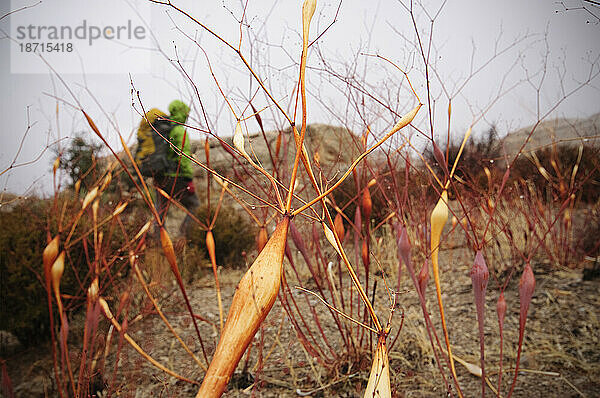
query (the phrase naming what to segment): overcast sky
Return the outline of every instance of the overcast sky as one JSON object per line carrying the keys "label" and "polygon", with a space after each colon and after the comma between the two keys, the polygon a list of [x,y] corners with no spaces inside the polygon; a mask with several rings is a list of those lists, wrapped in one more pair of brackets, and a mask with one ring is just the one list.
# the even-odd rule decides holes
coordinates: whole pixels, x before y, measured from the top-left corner
{"label": "overcast sky", "polygon": [[[172,99],[179,98],[193,102],[192,124],[205,126],[192,86],[173,60],[178,59],[198,89],[208,115],[208,126],[221,136],[230,136],[235,124],[208,70],[207,57],[219,82],[238,113],[258,89],[235,54],[177,11],[141,0],[122,1],[26,0],[0,1],[0,15],[31,5],[0,20],[0,71],[1,107],[4,118],[0,135],[0,172],[10,166],[18,152],[17,164],[35,160],[48,144],[59,140],[64,148],[75,133],[91,134],[81,114],[65,103],[80,103],[107,136],[110,143],[118,148],[117,129],[134,144],[134,128],[139,122],[139,104],[132,108],[131,81],[139,92],[144,107],[158,107],[165,110]],[[414,6],[414,15],[423,44],[426,49],[431,27],[430,18],[435,16],[430,59],[430,79],[433,96],[435,137],[445,136],[448,97],[452,97],[452,134],[458,137],[475,121],[474,131],[482,132],[495,122],[501,135],[532,123],[550,110],[566,94],[597,73],[600,50],[600,8],[577,1],[448,1],[440,11],[441,2],[430,1]],[[308,79],[311,100],[308,115],[309,122],[344,123],[359,133],[364,128],[365,116],[376,134],[385,131],[395,119],[416,104],[400,72],[367,54],[381,54],[405,70],[422,102],[427,102],[423,61],[416,47],[411,15],[400,1],[343,0],[335,23],[310,50]],[[241,48],[279,102],[293,111],[293,92],[301,46],[300,33],[301,0],[248,1]],[[181,8],[237,46],[242,1],[174,1]],[[23,194],[49,194],[52,183],[50,170],[54,154],[48,149],[35,163],[15,168],[0,176],[0,189]],[[600,111],[600,79],[596,78],[563,101],[548,117],[586,117]],[[340,1],[318,1],[310,38],[316,38],[333,20]],[[354,78],[369,85],[369,92],[391,106],[388,110],[350,91],[334,75]],[[51,26],[77,28],[85,21],[87,37],[61,40],[48,36]],[[20,45],[27,42],[63,43],[41,58]],[[271,107],[262,114],[268,129],[282,124],[282,119]],[[257,109],[270,105],[262,92],[252,100]],[[415,124],[429,135],[429,124],[421,118]],[[56,70],[72,92],[72,96],[47,65]],[[43,31],[27,30],[28,25],[49,27]],[[335,73],[316,74],[325,65]],[[108,36],[90,40],[97,31]],[[27,131],[20,153],[18,146]],[[63,46],[72,43],[71,53]],[[191,138],[204,138],[198,132]],[[354,106],[365,101],[364,108]],[[252,132],[257,126],[248,124]]]}

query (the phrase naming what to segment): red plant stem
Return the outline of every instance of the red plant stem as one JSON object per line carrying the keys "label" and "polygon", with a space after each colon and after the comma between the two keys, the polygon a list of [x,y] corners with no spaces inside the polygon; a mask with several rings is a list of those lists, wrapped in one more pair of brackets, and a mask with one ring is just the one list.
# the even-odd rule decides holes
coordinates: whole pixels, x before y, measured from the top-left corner
{"label": "red plant stem", "polygon": [[87,352],[89,336],[89,328],[91,325],[90,321],[92,316],[92,306],[90,300],[87,300],[86,321],[84,329],[83,346],[81,354],[81,359],[80,363],[76,394],[75,396],[78,397],[80,396],[81,387],[83,380],[83,374],[86,367],[87,357]]}
{"label": "red plant stem", "polygon": [[[312,342],[317,348],[316,351],[319,351],[319,356],[325,357],[325,353],[318,343],[307,323],[305,318],[296,301],[292,293],[284,273],[283,275],[282,279],[282,283],[285,291],[287,291],[291,300],[289,300],[288,303],[291,301],[291,303],[295,309],[299,316],[301,322],[306,330],[309,337]],[[306,299],[308,300],[305,294]]]}
{"label": "red plant stem", "polygon": [[410,253],[408,253],[407,257],[403,258],[412,281],[418,296],[421,307],[425,320],[426,328],[439,371],[445,385],[445,389],[449,390],[449,385],[447,380],[437,351],[434,343],[433,336],[435,336],[438,348],[446,361],[447,366],[450,367],[450,365],[447,357],[441,349],[441,345],[434,327],[428,313],[426,305],[425,298],[420,289],[416,274],[415,273],[412,264]]}
{"label": "red plant stem", "polygon": [[482,384],[482,398],[485,397],[485,379],[484,330],[485,300],[485,294],[489,277],[489,272],[482,254],[479,249],[476,254],[474,263],[471,272],[471,276],[475,300],[479,330],[480,350],[480,360],[482,372],[481,380]]}
{"label": "red plant stem", "polygon": [[501,390],[502,374],[503,350],[503,333],[504,319],[506,311],[506,302],[502,291],[498,300],[497,306],[497,310],[499,327],[500,340],[499,369],[498,382],[497,391],[499,397]]}
{"label": "red plant stem", "polygon": [[[332,346],[330,345],[322,327],[317,314],[314,308],[310,303],[307,295],[303,295],[305,298],[307,304],[310,309],[316,324],[317,328],[323,339],[326,345],[329,349],[334,358],[338,356]],[[301,280],[294,263],[289,246],[286,243],[285,254],[289,261],[298,281]],[[305,326],[309,331],[308,326],[304,320],[301,313],[299,308],[296,304],[295,300],[290,292],[294,306],[300,315]],[[345,343],[348,343],[341,328],[340,333]],[[316,345],[316,340],[310,332],[311,337]],[[289,287],[286,282],[286,286],[289,292]],[[303,287],[301,281],[299,286]]]}
{"label": "red plant stem", "polygon": [[[325,297],[321,283],[314,270],[304,243],[301,236],[298,231],[293,222],[290,222],[290,235],[296,246],[296,247],[300,252],[305,261],[318,290],[322,297]],[[349,340],[344,336],[344,329],[340,323],[338,314],[330,308],[327,307],[331,314],[336,324],[339,331],[345,342]],[[331,350],[333,350],[328,341],[320,325],[319,320],[313,307],[314,306],[309,306],[311,310],[326,343]],[[297,276],[298,276],[294,261],[291,256],[287,256],[287,252],[285,253],[289,261]],[[300,278],[298,278],[299,282]]]}
{"label": "red plant stem", "polygon": [[49,316],[50,320],[51,342],[53,359],[53,363],[56,383],[60,397],[63,398],[62,383],[63,385],[61,374],[59,371],[56,348],[56,340],[54,320],[52,304],[52,296],[50,284],[50,276],[48,271],[46,278],[46,286]]}

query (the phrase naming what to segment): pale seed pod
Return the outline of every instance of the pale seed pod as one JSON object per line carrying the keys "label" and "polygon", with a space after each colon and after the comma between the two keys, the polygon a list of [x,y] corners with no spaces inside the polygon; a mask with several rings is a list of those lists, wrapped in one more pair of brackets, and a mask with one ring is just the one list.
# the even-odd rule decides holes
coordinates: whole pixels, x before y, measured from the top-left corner
{"label": "pale seed pod", "polygon": [[57,234],[46,247],[43,252],[42,257],[45,276],[48,282],[50,282],[50,271],[52,266],[58,255],[59,242],[59,238]]}
{"label": "pale seed pod", "polygon": [[335,237],[331,229],[324,223],[322,224],[325,236],[328,241],[334,248],[338,254],[342,257],[341,251],[336,242]]}
{"label": "pale seed pod", "polygon": [[94,187],[91,191],[89,191],[87,195],[85,197],[82,204],[82,211],[86,209],[89,204],[95,199],[98,193],[98,187]]}
{"label": "pale seed pod", "polygon": [[422,104],[419,104],[400,119],[394,126],[391,130],[392,134],[398,131],[403,128],[407,125],[410,124],[418,112]]}
{"label": "pale seed pod", "polygon": [[88,298],[89,302],[96,302],[98,299],[99,288],[98,283],[98,279],[96,276],[92,282],[89,287],[87,293]]}
{"label": "pale seed pod", "polygon": [[58,256],[54,262],[50,270],[53,288],[58,307],[59,315],[62,320],[63,312],[62,301],[60,295],[60,281],[62,277],[64,270],[64,265],[65,253],[63,250]]}
{"label": "pale seed pod", "polygon": [[490,213],[493,211],[495,206],[493,200],[490,198],[488,198],[487,201],[487,206]]}
{"label": "pale seed pod", "polygon": [[217,298],[219,309],[219,315],[221,331],[223,328],[223,312],[221,295],[219,282],[217,268],[216,260],[215,243],[213,233],[209,230],[206,235],[206,246],[208,251],[212,266],[216,285]]}
{"label": "pale seed pod", "polygon": [[380,398],[391,398],[391,388],[389,370],[389,361],[386,346],[386,338],[384,334],[378,338],[377,347],[374,355],[373,362],[367,386],[364,394],[364,398],[371,398],[375,397]]}
{"label": "pale seed pod", "polygon": [[108,185],[109,185],[112,180],[112,174],[109,172],[104,179],[103,183],[99,190],[102,191],[104,191]]}
{"label": "pale seed pod", "polygon": [[60,281],[64,272],[64,265],[65,253],[63,250],[56,259],[53,264],[51,268],[51,276],[53,288],[55,289],[55,292],[58,292],[60,284]]}
{"label": "pale seed pod", "polygon": [[75,182],[74,187],[75,194],[79,194],[81,184],[81,180],[80,179]]}
{"label": "pale seed pod", "polygon": [[142,226],[142,227],[135,236],[133,240],[135,240],[134,241],[138,239],[149,229],[151,225],[151,221],[148,221],[147,223]]}
{"label": "pale seed pod", "polygon": [[491,173],[488,167],[486,166],[484,166],[484,171],[486,175],[488,182],[488,188],[491,189],[492,185],[492,178]]}
{"label": "pale seed pod", "polygon": [[123,202],[123,203],[118,204],[114,211],[113,210],[112,216],[114,217],[122,213],[127,206],[128,204],[127,202]]}
{"label": "pale seed pod", "polygon": [[245,150],[245,142],[243,133],[240,121],[238,120],[236,124],[236,126],[233,138],[233,143],[235,147],[245,158],[249,159],[249,157]]}
{"label": "pale seed pod", "polygon": [[308,39],[309,31],[311,20],[313,16],[316,9],[316,0],[305,0],[303,4],[302,11],[303,38],[303,42],[305,47],[306,47],[308,43]]}
{"label": "pale seed pod", "polygon": [[99,200],[95,200],[92,205],[92,209],[93,219],[95,223],[97,221],[97,217],[99,206]]}
{"label": "pale seed pod", "polygon": [[444,226],[447,221],[449,213],[447,202],[448,200],[448,195],[446,190],[443,190],[437,204],[431,214],[431,239],[432,261],[435,267],[437,266],[437,262],[439,247],[439,243]]}

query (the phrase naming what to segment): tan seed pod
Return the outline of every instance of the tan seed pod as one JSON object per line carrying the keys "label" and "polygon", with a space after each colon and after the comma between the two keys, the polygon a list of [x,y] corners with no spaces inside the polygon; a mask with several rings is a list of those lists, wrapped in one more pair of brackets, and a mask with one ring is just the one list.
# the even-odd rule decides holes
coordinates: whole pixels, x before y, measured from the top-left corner
{"label": "tan seed pod", "polygon": [[108,173],[104,179],[103,183],[99,190],[102,191],[104,191],[108,185],[109,185],[112,180],[112,174],[110,173]]}
{"label": "tan seed pod", "polygon": [[364,266],[367,267],[370,263],[369,251],[369,247],[367,241],[368,240],[363,240],[362,243],[361,252],[361,256]]}
{"label": "tan seed pod", "polygon": [[53,164],[53,174],[56,175],[56,173],[60,165],[60,156],[58,156],[55,160]]}
{"label": "tan seed pod", "polygon": [[88,300],[91,302],[96,302],[98,299],[99,288],[98,283],[98,278],[96,277],[89,286],[87,294],[88,296]]}
{"label": "tan seed pod", "polygon": [[289,218],[285,217],[277,226],[273,234],[262,251],[241,280],[234,295],[224,328],[210,365],[196,397],[203,398],[220,397],[224,391],[236,367],[258,329],[272,307],[279,291],[282,272],[282,266],[289,223]]}
{"label": "tan seed pod", "polygon": [[372,207],[372,201],[370,193],[368,186],[367,187],[364,191],[362,198],[361,205],[361,209],[363,217],[363,220],[367,223],[369,223]]}
{"label": "tan seed pod", "polygon": [[303,4],[302,11],[303,36],[304,47],[308,42],[308,37],[311,20],[313,16],[316,9],[316,0],[305,0]]}
{"label": "tan seed pod", "polygon": [[386,340],[385,336],[380,336],[377,343],[377,347],[373,358],[373,362],[367,386],[364,394],[364,398],[391,398],[391,388],[389,370],[389,361],[386,346]]}
{"label": "tan seed pod", "polygon": [[207,165],[208,164],[210,163],[210,147],[208,137],[205,138],[205,143],[204,148]]}
{"label": "tan seed pod", "polygon": [[343,222],[343,219],[341,213],[337,213],[334,220],[334,224],[335,230],[341,242],[344,239],[345,233]]}
{"label": "tan seed pod", "polygon": [[335,239],[335,237],[331,229],[324,223],[322,224],[325,236],[328,241],[334,248],[338,254],[342,257],[341,251]]}
{"label": "tan seed pod", "polygon": [[112,216],[114,217],[122,213],[127,206],[128,204],[127,202],[123,202],[123,203],[118,204],[114,211],[113,210]]}
{"label": "tan seed pod", "polygon": [[396,124],[391,130],[392,134],[398,131],[403,128],[407,125],[410,124],[418,112],[422,104],[419,104],[400,119]]}
{"label": "tan seed pod", "polygon": [[49,282],[50,280],[50,270],[52,266],[58,255],[59,242],[59,238],[57,234],[48,244],[44,250],[42,255],[44,271],[46,277]]}
{"label": "tan seed pod", "polygon": [[267,230],[265,226],[262,226],[259,231],[258,235],[257,236],[257,248],[259,254],[263,249],[267,243],[268,239],[268,235]]}
{"label": "tan seed pod", "polygon": [[51,268],[51,276],[53,288],[55,289],[57,293],[60,285],[60,281],[62,277],[64,270],[64,265],[65,253],[63,250],[56,259],[53,264]]}
{"label": "tan seed pod", "polygon": [[95,199],[98,193],[98,187],[94,187],[91,191],[89,191],[87,195],[85,197],[82,204],[82,211],[86,209],[89,204]]}

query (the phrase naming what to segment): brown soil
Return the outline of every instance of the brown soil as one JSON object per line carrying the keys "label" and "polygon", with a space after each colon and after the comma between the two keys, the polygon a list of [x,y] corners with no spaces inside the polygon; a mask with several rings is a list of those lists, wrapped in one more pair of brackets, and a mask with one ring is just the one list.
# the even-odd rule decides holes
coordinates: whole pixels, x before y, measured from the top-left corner
{"label": "brown soil", "polygon": [[[597,397],[600,390],[600,325],[598,318],[600,280],[583,281],[579,271],[555,271],[546,273],[534,267],[537,283],[529,313],[521,363],[521,372],[513,397]],[[351,365],[341,357],[334,367],[326,368],[313,361],[301,344],[278,300],[255,339],[245,375],[240,373],[246,360],[242,360],[225,396],[290,397],[301,396],[324,397],[361,397],[369,374],[370,352],[360,352]],[[396,344],[390,352],[392,383],[396,397],[445,397],[448,393],[434,359],[414,290],[404,271],[404,280],[395,315],[390,340],[394,338],[404,311],[404,324]],[[458,263],[462,249],[442,252],[441,263],[454,265],[442,267],[442,289],[453,353],[469,363],[479,364],[479,340],[469,272],[470,262]],[[105,383],[111,384],[119,391],[115,395],[129,397],[171,396],[175,397],[194,396],[197,387],[168,376],[146,362],[125,342],[119,358],[119,370],[112,379],[118,334],[113,341],[102,376]],[[157,360],[186,377],[201,381],[204,373],[179,345],[139,293],[133,303],[143,316],[130,320],[128,333]],[[52,396],[50,348],[46,345],[7,357],[7,368],[18,397],[44,396],[44,389]],[[517,350],[519,306],[516,275],[506,289],[507,310],[504,338],[504,370],[502,396],[506,396],[512,378]],[[162,287],[155,286],[154,291],[159,292],[162,309],[198,357],[202,358],[202,351],[177,289],[165,278]],[[495,281],[490,277],[486,306],[486,369],[492,383],[496,387],[499,353],[499,336],[495,305],[498,293]],[[190,284],[189,291],[194,309],[216,326],[219,322],[212,272],[204,269],[203,276]],[[344,352],[339,333],[328,310],[311,296],[308,301],[317,311],[325,334],[336,353]],[[470,374],[463,365],[456,363],[456,370],[465,397],[481,396],[481,379]],[[224,308],[228,307],[242,271],[222,269],[221,280]],[[217,328],[206,322],[198,322],[208,358],[218,342]],[[375,306],[382,320],[387,318],[389,302],[380,277]],[[429,312],[437,314],[434,286],[430,280],[427,290]],[[73,363],[78,364],[77,318],[72,323]],[[303,314],[309,314],[309,307],[301,292],[294,290],[293,294]],[[263,366],[254,368],[262,346]],[[291,287],[297,283],[288,268],[288,281]],[[443,341],[438,319],[433,315],[439,338]],[[311,287],[311,281],[301,275],[302,282]],[[395,271],[388,270],[391,281],[396,279]],[[102,320],[103,330],[107,330],[107,322]],[[485,394],[494,396],[489,387]],[[115,309],[115,300],[109,303]]]}

